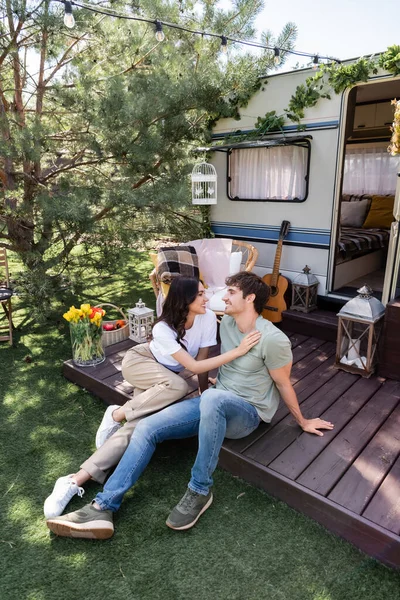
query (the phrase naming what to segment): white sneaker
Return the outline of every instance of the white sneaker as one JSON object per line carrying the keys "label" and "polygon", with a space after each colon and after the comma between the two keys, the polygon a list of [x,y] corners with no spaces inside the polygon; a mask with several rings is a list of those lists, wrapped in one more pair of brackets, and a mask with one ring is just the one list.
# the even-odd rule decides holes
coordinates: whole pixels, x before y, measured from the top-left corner
{"label": "white sneaker", "polygon": [[68,475],[57,479],[51,495],[45,500],[44,507],[44,514],[47,519],[59,516],[62,514],[66,506],[76,493],[79,497],[82,497],[84,493],[84,489],[80,487],[72,480],[72,476]]}
{"label": "white sneaker", "polygon": [[113,419],[112,414],[116,409],[121,407],[118,405],[110,405],[106,410],[100,425],[96,434],[96,441],[95,439],[96,448],[99,449],[107,440],[110,437],[119,429],[122,427],[122,424],[118,422]]}

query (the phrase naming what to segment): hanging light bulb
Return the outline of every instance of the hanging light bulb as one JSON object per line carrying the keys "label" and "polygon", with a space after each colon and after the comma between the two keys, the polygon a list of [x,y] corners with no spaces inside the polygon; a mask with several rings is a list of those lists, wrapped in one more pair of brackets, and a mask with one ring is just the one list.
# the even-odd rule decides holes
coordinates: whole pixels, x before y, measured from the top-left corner
{"label": "hanging light bulb", "polygon": [[315,55],[313,59],[313,63],[312,68],[314,71],[318,69],[319,65],[319,60],[318,55]]}
{"label": "hanging light bulb", "polygon": [[157,41],[160,42],[164,41],[165,37],[165,35],[162,28],[162,23],[158,20],[156,20],[155,23],[156,27],[156,31],[155,36]]}
{"label": "hanging light bulb", "polygon": [[281,60],[280,53],[280,49],[277,47],[275,47],[274,50],[274,63],[277,67],[280,64]]}
{"label": "hanging light bulb", "polygon": [[228,49],[227,44],[227,40],[226,36],[221,36],[221,51],[226,54]]}
{"label": "hanging light bulb", "polygon": [[73,28],[75,25],[75,20],[72,11],[72,3],[68,0],[64,0],[65,13],[64,16],[64,25],[69,28]]}

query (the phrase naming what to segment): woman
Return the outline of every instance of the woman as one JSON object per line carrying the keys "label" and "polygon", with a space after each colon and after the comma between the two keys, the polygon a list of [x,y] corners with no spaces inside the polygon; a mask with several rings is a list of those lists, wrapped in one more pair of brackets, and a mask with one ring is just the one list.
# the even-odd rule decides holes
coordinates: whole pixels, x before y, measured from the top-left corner
{"label": "woman", "polygon": [[185,396],[189,390],[188,383],[177,374],[186,368],[199,376],[199,389],[200,393],[208,387],[208,371],[219,367],[247,353],[260,340],[260,331],[255,331],[247,335],[236,349],[212,358],[207,358],[209,347],[216,344],[216,315],[206,308],[207,299],[204,287],[196,278],[179,276],[173,280],[160,317],[153,328],[153,340],[148,344],[142,344],[129,349],[122,362],[122,372],[124,377],[134,388],[134,397],[121,407],[117,405],[108,407],[96,436],[97,451],[83,463],[77,473],[62,477],[57,480],[52,493],[44,502],[44,512],[47,519],[61,515],[66,505],[75,494],[82,496],[84,492],[82,485],[90,479],[103,484],[110,469],[118,463],[128,446],[133,431],[139,421],[147,415],[160,410]]}

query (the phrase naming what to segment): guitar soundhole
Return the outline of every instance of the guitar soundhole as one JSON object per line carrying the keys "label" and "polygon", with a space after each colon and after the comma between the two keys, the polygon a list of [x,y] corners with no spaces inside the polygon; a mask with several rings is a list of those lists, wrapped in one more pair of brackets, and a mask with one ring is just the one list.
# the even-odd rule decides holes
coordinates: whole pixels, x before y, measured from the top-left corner
{"label": "guitar soundhole", "polygon": [[278,292],[278,288],[275,286],[270,286],[270,295],[272,296],[276,296]]}

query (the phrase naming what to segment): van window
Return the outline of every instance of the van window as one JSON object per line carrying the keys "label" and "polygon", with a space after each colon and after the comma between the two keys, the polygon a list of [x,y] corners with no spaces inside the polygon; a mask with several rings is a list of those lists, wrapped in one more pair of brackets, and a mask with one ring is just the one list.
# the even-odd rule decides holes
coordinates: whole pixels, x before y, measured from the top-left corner
{"label": "van window", "polygon": [[308,141],[301,144],[274,145],[262,147],[239,149],[232,149],[228,155],[228,196],[231,200],[276,201],[299,202],[306,200],[308,193],[308,177],[310,157],[310,145]]}

